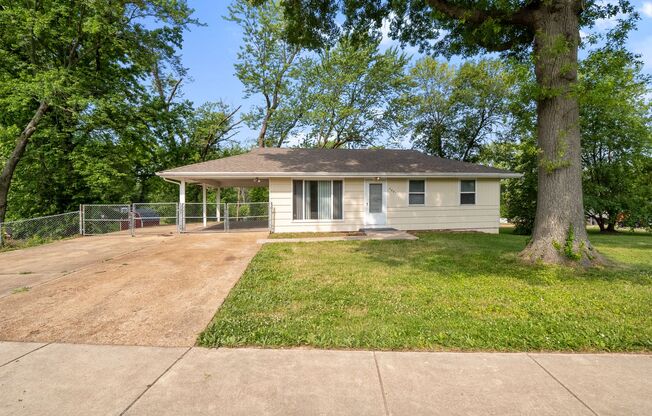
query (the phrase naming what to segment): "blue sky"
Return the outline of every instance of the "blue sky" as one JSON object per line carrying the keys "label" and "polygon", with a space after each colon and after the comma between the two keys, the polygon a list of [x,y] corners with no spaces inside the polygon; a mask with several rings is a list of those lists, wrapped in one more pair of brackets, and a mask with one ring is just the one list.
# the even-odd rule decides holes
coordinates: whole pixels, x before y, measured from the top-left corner
{"label": "blue sky", "polygon": [[[222,17],[227,14],[228,0],[189,0],[190,6],[195,9],[195,16],[207,26],[192,28],[185,36],[182,57],[184,66],[188,68],[190,79],[184,86],[184,96],[199,105],[205,102],[221,100],[232,105],[243,105],[242,110],[245,111],[255,104],[260,97],[243,98],[243,86],[234,74],[234,65],[241,40],[241,33],[236,23],[225,21]],[[637,31],[630,34],[629,44],[630,50],[641,55],[644,63],[646,72],[652,74],[652,1],[637,1],[632,2],[641,15]],[[238,141],[245,145],[253,144],[256,133],[244,127],[237,136]],[[599,21],[595,28],[603,31],[614,24],[610,21]],[[389,38],[382,43],[386,48],[393,43]]]}

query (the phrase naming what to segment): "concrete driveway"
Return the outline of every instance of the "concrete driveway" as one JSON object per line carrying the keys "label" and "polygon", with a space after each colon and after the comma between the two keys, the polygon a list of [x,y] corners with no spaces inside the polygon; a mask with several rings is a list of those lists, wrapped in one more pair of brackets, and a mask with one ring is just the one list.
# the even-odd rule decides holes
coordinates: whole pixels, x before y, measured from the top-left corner
{"label": "concrete driveway", "polygon": [[597,354],[383,352],[359,351],[173,348],[11,343],[0,343],[0,415],[30,415],[53,414],[78,415],[170,415],[193,414],[246,415],[501,415],[652,415],[652,359],[651,355]]}
{"label": "concrete driveway", "polygon": [[142,236],[131,238],[127,236],[114,234],[105,236],[97,237],[76,238],[24,249],[0,253],[0,297],[4,297],[21,288],[32,287],[83,269],[88,266],[160,243],[166,236],[161,234]]}
{"label": "concrete driveway", "polygon": [[[243,232],[181,235],[109,236],[82,238],[50,244],[45,246],[0,254],[0,340],[128,345],[173,346],[190,346],[194,344],[197,334],[203,330],[260,247],[255,241],[266,236],[266,232]],[[15,287],[29,287],[29,290],[15,291]]]}

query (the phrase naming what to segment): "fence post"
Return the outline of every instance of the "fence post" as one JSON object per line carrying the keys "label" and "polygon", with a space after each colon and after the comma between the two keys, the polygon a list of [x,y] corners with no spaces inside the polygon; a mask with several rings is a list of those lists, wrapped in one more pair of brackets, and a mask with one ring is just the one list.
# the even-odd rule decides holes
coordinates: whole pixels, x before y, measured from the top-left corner
{"label": "fence post", "polygon": [[135,237],[135,223],[134,219],[135,215],[135,204],[130,205],[129,217],[129,221],[130,231],[131,237]]}
{"label": "fence post", "polygon": [[83,212],[82,210],[83,206],[81,203],[79,206],[79,234],[82,235],[83,235],[83,217],[82,219]]}
{"label": "fence post", "polygon": [[270,232],[273,232],[273,220],[272,216],[273,210],[273,206],[271,201],[269,201],[268,206],[268,228]]}
{"label": "fence post", "polygon": [[3,224],[5,223],[0,222],[0,247],[2,247],[4,243],[4,237]]}
{"label": "fence post", "polygon": [[80,204],[80,232],[82,236],[85,236],[85,204]]}

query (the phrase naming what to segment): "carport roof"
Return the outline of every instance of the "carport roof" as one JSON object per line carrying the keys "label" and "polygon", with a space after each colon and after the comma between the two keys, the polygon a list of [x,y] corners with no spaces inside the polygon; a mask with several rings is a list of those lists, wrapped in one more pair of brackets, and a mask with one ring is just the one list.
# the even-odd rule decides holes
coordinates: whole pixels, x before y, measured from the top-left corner
{"label": "carport roof", "polygon": [[378,176],[389,177],[412,176],[481,177],[504,178],[521,177],[521,175],[497,168],[431,156],[414,150],[372,149],[317,149],[295,148],[259,148],[244,154],[184,166],[156,173],[161,177],[173,179],[194,178],[229,178],[309,176]]}

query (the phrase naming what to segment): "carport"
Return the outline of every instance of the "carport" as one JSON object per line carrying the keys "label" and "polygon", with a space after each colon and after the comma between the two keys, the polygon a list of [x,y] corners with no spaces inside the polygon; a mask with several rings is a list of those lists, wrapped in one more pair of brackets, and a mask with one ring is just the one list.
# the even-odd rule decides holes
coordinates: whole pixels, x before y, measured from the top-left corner
{"label": "carport", "polygon": [[[188,231],[187,218],[196,219],[200,216],[202,227],[192,231],[228,231],[238,229],[271,229],[271,207],[269,202],[221,203],[221,190],[225,188],[242,188],[269,187],[269,179],[248,175],[226,176],[187,172],[160,172],[156,174],[161,176],[165,181],[176,184],[179,188],[179,216],[178,227],[180,232]],[[186,192],[188,184],[201,187],[201,204],[189,203],[186,200]],[[214,189],[216,194],[215,202],[208,203],[207,194],[209,189]],[[201,210],[200,214],[189,212],[197,209],[199,204]],[[215,210],[209,214],[209,208],[214,206]]]}

